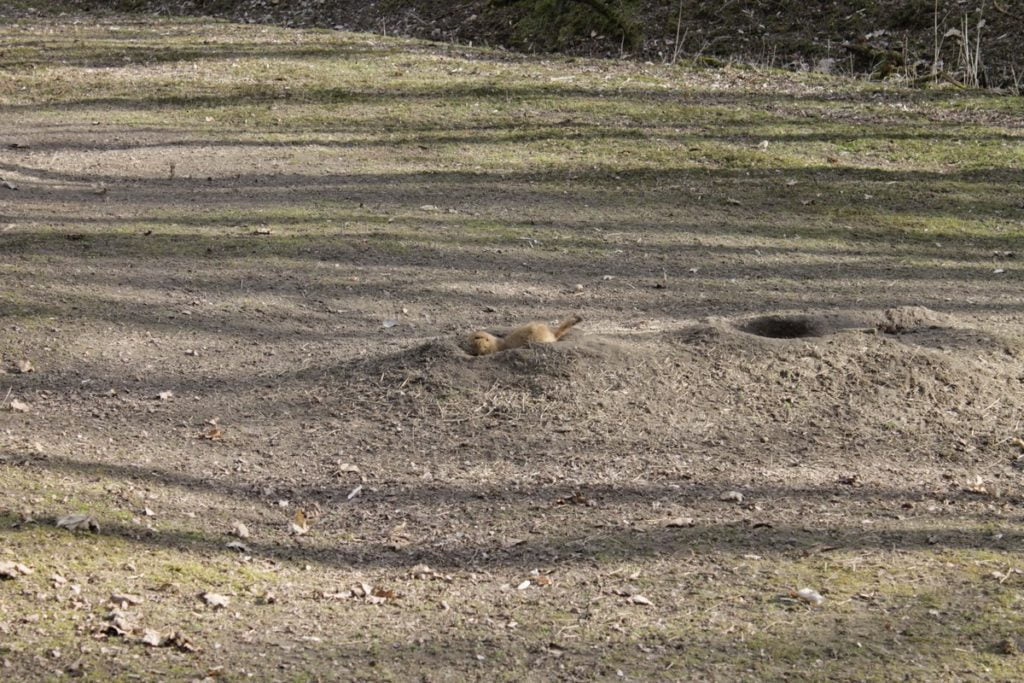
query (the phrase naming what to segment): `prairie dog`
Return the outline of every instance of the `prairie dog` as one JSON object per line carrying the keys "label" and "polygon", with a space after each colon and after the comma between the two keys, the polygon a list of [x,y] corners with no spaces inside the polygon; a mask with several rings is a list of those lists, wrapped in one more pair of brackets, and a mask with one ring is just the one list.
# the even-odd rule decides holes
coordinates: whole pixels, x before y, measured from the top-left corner
{"label": "prairie dog", "polygon": [[543,322],[530,322],[513,330],[503,337],[498,337],[484,331],[476,331],[470,336],[469,344],[472,355],[484,355],[515,348],[519,348],[531,343],[552,343],[558,341],[572,327],[583,320],[580,316],[574,316],[564,320],[554,330]]}

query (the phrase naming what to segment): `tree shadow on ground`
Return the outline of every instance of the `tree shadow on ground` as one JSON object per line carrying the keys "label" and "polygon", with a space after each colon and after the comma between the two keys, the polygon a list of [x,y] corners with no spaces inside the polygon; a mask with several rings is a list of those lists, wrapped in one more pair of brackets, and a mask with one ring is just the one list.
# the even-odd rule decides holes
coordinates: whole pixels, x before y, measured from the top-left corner
{"label": "tree shadow on ground", "polygon": [[[699,553],[737,555],[748,553],[797,558],[821,552],[902,549],[1011,549],[1024,540],[1023,533],[1004,533],[996,540],[986,522],[989,513],[956,511],[950,519],[940,513],[898,522],[887,512],[909,501],[941,500],[945,506],[979,501],[977,495],[962,491],[936,493],[899,487],[767,484],[744,489],[750,500],[772,501],[767,510],[736,516],[722,503],[704,512],[706,517],[672,529],[663,523],[639,524],[620,521],[618,514],[630,515],[659,499],[696,509],[716,499],[727,482],[685,480],[647,485],[532,485],[511,490],[506,486],[454,486],[435,482],[403,488],[402,493],[387,493],[386,483],[379,482],[382,492],[365,494],[355,503],[345,499],[347,488],[315,488],[290,490],[296,500],[324,500],[327,512],[312,536],[290,540],[246,540],[254,556],[301,563],[310,562],[345,568],[406,568],[422,562],[443,570],[527,569],[541,565],[607,563]],[[55,474],[133,484],[140,487],[167,486],[225,497],[242,503],[266,505],[266,496],[239,482],[195,476],[158,467],[90,462],[55,456],[29,459],[25,465]],[[388,519],[431,517],[434,512],[458,510],[464,519],[493,518],[492,524],[506,532],[517,529],[522,538],[481,536],[472,532],[446,536],[431,529],[435,525],[407,529],[412,540],[396,541],[380,528],[364,530],[350,519],[358,508],[362,516],[385,514]],[[150,546],[203,554],[232,554],[223,536],[211,529],[152,529],[102,519],[102,534]],[[826,505],[836,511],[875,517],[880,525],[819,522],[812,527],[789,514],[777,516],[773,509],[790,509]],[[572,519],[561,530],[532,528],[543,513]],[[24,458],[11,453],[4,458],[15,462]],[[369,536],[352,541],[352,534]],[[952,518],[960,527],[948,526]]]}

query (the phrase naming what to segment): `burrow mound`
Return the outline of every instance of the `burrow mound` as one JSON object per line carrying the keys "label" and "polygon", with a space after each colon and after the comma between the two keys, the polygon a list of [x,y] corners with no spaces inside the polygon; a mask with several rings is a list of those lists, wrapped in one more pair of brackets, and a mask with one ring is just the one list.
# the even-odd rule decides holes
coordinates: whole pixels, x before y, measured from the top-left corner
{"label": "burrow mound", "polygon": [[[1024,347],[1019,338],[965,324],[952,315],[938,312],[919,306],[901,306],[878,312],[777,314],[757,316],[724,322],[725,326],[758,338],[772,340],[813,340],[844,333],[865,333],[887,335],[905,344],[933,348],[939,350],[977,350],[981,352],[1004,353],[1013,356],[1019,355]],[[711,326],[722,325],[723,321],[712,321]],[[702,334],[691,329],[688,334]]]}
{"label": "burrow mound", "polygon": [[868,324],[862,319],[847,315],[823,313],[819,314],[766,315],[734,321],[734,328],[755,336],[772,339],[793,339],[822,337],[846,329],[863,327]]}
{"label": "burrow mound", "polygon": [[846,448],[848,441],[901,452],[913,441],[916,451],[936,455],[966,452],[1003,439],[1024,412],[1024,370],[1018,353],[1008,353],[1008,337],[960,323],[954,317],[914,307],[851,315],[810,314],[729,319],[712,320],[680,331],[617,336],[577,335],[570,340],[479,357],[469,356],[455,340],[439,339],[396,353],[360,361],[344,369],[347,384],[383,394],[375,400],[418,417],[449,435],[506,432],[517,441],[545,442],[558,430],[573,430],[591,445],[654,449],[728,445],[765,449],[764,443],[785,443],[796,454],[810,443],[832,441],[833,447]]}
{"label": "burrow mound", "polygon": [[1019,336],[966,323],[954,316],[919,307],[899,307],[878,312],[777,315],[735,319],[713,319],[673,334],[676,345],[700,352],[720,387],[730,387],[737,398],[731,405],[735,423],[787,424],[789,430],[811,435],[828,431],[850,434],[852,440],[894,444],[909,437],[927,453],[948,453],[950,448],[969,452],[974,446],[1004,440],[1024,409],[1024,367]]}
{"label": "burrow mound", "polygon": [[429,443],[450,448],[451,442],[481,444],[490,440],[517,444],[516,448],[541,452],[550,448],[552,439],[572,438],[596,445],[633,440],[652,446],[670,437],[665,430],[665,407],[678,405],[672,397],[680,391],[674,382],[680,369],[688,366],[683,349],[669,355],[658,353],[660,346],[647,341],[579,334],[570,339],[478,357],[467,354],[456,340],[438,339],[398,352],[340,367],[345,404],[367,406],[366,421],[384,405],[390,414],[401,415],[406,433],[418,429],[420,446]]}
{"label": "burrow mound", "polygon": [[579,390],[600,377],[619,375],[645,366],[651,358],[647,348],[614,338],[576,336],[554,344],[540,344],[484,356],[475,356],[468,354],[462,343],[449,339],[436,339],[407,350],[364,361],[357,370],[373,376],[400,378],[407,385],[417,385],[433,393],[459,391],[474,393],[495,387],[514,388],[537,395],[556,395],[565,390]]}

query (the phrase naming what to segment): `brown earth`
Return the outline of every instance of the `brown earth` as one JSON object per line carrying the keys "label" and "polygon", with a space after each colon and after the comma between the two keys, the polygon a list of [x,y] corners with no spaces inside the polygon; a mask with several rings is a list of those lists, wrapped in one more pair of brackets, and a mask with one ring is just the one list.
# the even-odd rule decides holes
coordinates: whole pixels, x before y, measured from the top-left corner
{"label": "brown earth", "polygon": [[[484,140],[446,148],[452,132],[521,134],[523,125],[472,118],[512,101],[551,121],[585,149],[628,131],[634,92],[611,95],[589,113],[561,101],[616,75],[665,84],[682,76],[631,65],[543,63],[344,34],[115,18],[106,23],[79,17],[79,24],[15,26],[4,64],[26,87],[2,92],[0,174],[18,190],[0,188],[0,389],[0,509],[5,559],[32,564],[35,574],[0,584],[0,675],[12,681],[80,673],[92,680],[142,678],[483,680],[848,678],[906,676],[1014,678],[1022,664],[996,646],[1019,633],[1020,447],[1024,409],[1024,324],[1019,285],[1019,168],[889,167],[878,178],[856,165],[881,163],[868,153],[801,169],[761,169],[741,155],[762,133],[744,131],[720,168],[637,170],[627,162],[639,141],[613,149],[622,166],[544,162],[546,138],[519,140],[495,157]],[[749,92],[791,92],[764,106],[802,108],[836,84],[686,72],[695,100],[715,109],[705,126],[733,126],[721,114],[764,103]],[[538,70],[587,84],[543,101],[479,89],[463,103],[447,81],[430,79],[438,68]],[[461,346],[469,330],[578,313],[586,320],[561,343],[471,358]],[[345,96],[338,105],[229,90],[255,79],[267,90],[293,84],[290,59],[316,61],[323,42],[350,73],[328,75]],[[900,106],[1019,145],[1011,114],[939,103],[897,90],[883,95]],[[149,628],[186,633],[198,651],[150,648],[107,631],[110,592],[139,593],[145,602],[127,611]],[[867,136],[892,137],[881,97],[865,90],[841,102]],[[93,514],[101,532],[72,534],[52,525],[68,511]],[[913,221],[920,215],[981,218],[991,233]],[[895,232],[860,202],[866,192],[903,221]],[[792,593],[808,584],[825,594],[827,610],[805,606]],[[445,87],[425,93],[396,81],[406,69]],[[437,121],[394,121],[416,97],[415,115],[441,107]],[[153,50],[154,39],[187,38],[184,55]],[[195,597],[208,590],[231,597],[231,607],[217,611]],[[672,154],[689,161],[702,141],[685,139]],[[297,507],[311,523],[307,534],[292,533]],[[157,81],[166,74],[182,80],[183,96]],[[241,542],[228,533],[238,521],[253,532]],[[359,91],[366,71],[379,92]]]}

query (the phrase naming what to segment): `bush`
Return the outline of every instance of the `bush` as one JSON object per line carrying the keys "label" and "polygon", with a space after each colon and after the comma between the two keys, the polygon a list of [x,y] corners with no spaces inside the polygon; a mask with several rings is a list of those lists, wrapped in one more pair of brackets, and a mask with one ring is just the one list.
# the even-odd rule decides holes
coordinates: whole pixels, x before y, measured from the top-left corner
{"label": "bush", "polygon": [[621,38],[624,48],[630,50],[638,48],[642,43],[643,37],[637,17],[637,0],[496,0],[495,5],[518,6],[524,11],[516,26],[517,38],[524,44],[537,46],[545,50],[558,50],[581,40],[585,40],[596,34]]}

